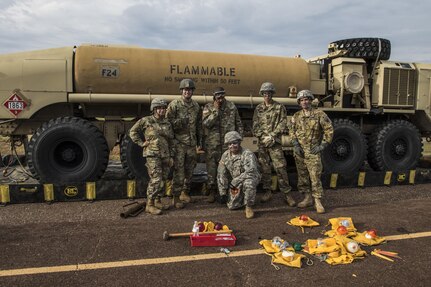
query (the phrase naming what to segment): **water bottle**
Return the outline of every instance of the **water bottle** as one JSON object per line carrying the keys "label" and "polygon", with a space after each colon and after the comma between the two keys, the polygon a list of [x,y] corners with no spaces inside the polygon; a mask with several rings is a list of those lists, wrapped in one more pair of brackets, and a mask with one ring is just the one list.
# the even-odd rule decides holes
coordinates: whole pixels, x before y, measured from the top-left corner
{"label": "water bottle", "polygon": [[198,222],[196,221],[194,221],[194,224],[192,230],[193,236],[198,236],[199,234],[199,229]]}

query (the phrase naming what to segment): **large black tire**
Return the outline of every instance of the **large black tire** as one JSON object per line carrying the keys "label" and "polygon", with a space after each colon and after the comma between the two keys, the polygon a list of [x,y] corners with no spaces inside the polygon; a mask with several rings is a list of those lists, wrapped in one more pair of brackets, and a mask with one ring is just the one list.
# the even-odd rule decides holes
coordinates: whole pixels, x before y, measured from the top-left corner
{"label": "large black tire", "polygon": [[109,159],[109,149],[105,138],[102,132],[90,122],[81,118],[71,117],[60,117],[43,124],[32,137],[29,143],[26,157],[29,169],[38,180],[42,182],[59,183],[72,183],[90,181],[96,180],[102,176],[106,169]]}
{"label": "large black tire", "polygon": [[375,171],[405,171],[415,169],[422,155],[422,140],[418,130],[413,124],[404,120],[392,120],[377,128],[371,135],[369,140],[370,146],[368,157],[368,163]]}
{"label": "large black tire", "polygon": [[122,138],[120,149],[120,157],[123,169],[126,171],[129,178],[136,179],[134,178],[140,179],[149,180],[149,176],[148,176],[146,164],[146,160],[143,156],[143,148],[134,143],[128,135],[127,135]]}
{"label": "large black tire", "polygon": [[367,142],[358,125],[347,119],[337,119],[333,120],[334,134],[332,142],[322,153],[322,160],[325,172],[340,173],[338,172],[348,173],[357,172],[363,165],[365,161],[367,153]]}
{"label": "large black tire", "polygon": [[[377,58],[381,60],[387,60],[390,58],[391,50],[391,45],[389,40],[380,38],[353,38],[349,39],[345,39],[332,42],[335,46],[335,50],[348,50],[347,54],[342,57],[361,58],[367,60],[376,60]],[[330,48],[328,52],[333,52],[334,48]],[[379,40],[381,49],[379,56]]]}

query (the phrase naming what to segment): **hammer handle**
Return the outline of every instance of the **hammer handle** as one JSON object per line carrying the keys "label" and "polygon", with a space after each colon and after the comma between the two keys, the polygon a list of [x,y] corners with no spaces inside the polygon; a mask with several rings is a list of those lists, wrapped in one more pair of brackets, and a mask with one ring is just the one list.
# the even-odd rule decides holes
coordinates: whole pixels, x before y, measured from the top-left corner
{"label": "hammer handle", "polygon": [[[218,230],[216,231],[198,232],[198,235],[213,234],[228,233],[232,233],[232,230]],[[184,237],[192,235],[194,235],[194,233],[192,232],[186,232],[184,233],[171,233],[170,232],[169,237]]]}

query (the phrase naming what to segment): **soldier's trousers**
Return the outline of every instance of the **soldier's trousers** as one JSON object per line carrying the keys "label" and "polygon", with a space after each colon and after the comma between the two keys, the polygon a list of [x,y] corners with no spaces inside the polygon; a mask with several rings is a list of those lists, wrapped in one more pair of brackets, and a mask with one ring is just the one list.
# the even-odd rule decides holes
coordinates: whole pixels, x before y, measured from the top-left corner
{"label": "soldier's trousers", "polygon": [[[321,198],[323,195],[323,188],[321,180],[321,176],[323,168],[321,160],[320,154],[314,155],[306,151],[303,158],[295,154],[294,155],[297,169],[298,181],[298,192],[304,193],[311,192],[314,198]],[[311,186],[309,185],[311,180]]]}
{"label": "soldier's trousers", "polygon": [[223,147],[220,146],[216,147],[207,147],[205,151],[205,156],[207,173],[208,177],[207,184],[207,189],[211,191],[216,191],[217,193],[217,172],[218,164],[221,158],[222,152],[222,148]]}
{"label": "soldier's trousers", "polygon": [[190,188],[191,180],[193,175],[193,171],[196,166],[197,159],[196,148],[194,145],[193,147],[180,143],[176,144],[176,151],[174,163],[173,184],[172,194],[175,196],[180,196],[181,191],[190,192]]}
{"label": "soldier's trousers", "polygon": [[268,148],[259,147],[258,154],[258,158],[261,170],[262,176],[262,185],[264,190],[271,190],[271,161],[277,176],[280,191],[286,194],[291,191],[291,185],[290,187],[287,171],[287,166],[283,151],[281,146],[276,146]]}
{"label": "soldier's trousers", "polygon": [[147,157],[146,162],[147,171],[150,178],[147,188],[147,198],[152,199],[163,196],[164,192],[163,186],[166,181],[168,177],[170,168],[169,167],[169,158]]}
{"label": "soldier's trousers", "polygon": [[246,205],[250,207],[254,205],[255,201],[256,193],[256,189],[259,182],[259,178],[255,178],[257,179],[246,179],[240,186],[240,191],[236,194],[232,194],[228,189],[228,200],[227,205],[229,209],[237,209],[242,207]]}

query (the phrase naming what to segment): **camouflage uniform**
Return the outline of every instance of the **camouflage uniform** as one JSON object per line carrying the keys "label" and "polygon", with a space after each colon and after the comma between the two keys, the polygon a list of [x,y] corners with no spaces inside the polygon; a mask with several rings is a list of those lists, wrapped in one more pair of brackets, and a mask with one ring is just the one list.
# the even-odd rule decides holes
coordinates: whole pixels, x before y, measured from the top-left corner
{"label": "camouflage uniform", "polygon": [[298,176],[298,190],[302,193],[310,192],[310,179],[311,181],[311,192],[313,198],[321,198],[323,195],[323,189],[321,181],[322,165],[320,153],[314,154],[310,153],[310,149],[320,144],[322,140],[327,143],[332,142],[333,132],[333,127],[330,119],[323,111],[313,108],[309,111],[308,115],[302,110],[295,113],[291,120],[290,133],[292,140],[297,140],[304,153],[303,157],[295,153],[294,154]]}
{"label": "camouflage uniform", "polygon": [[177,197],[182,191],[188,194],[190,190],[190,183],[197,160],[196,147],[201,145],[202,133],[201,129],[202,125],[202,121],[201,110],[198,104],[194,101],[187,102],[182,99],[176,99],[169,103],[166,114],[173,127],[175,142],[174,173],[172,194]]}
{"label": "camouflage uniform", "polygon": [[218,164],[224,151],[228,150],[228,146],[224,142],[224,137],[227,132],[232,131],[237,131],[242,137],[243,131],[243,126],[236,106],[231,102],[225,100],[219,110],[216,108],[213,103],[208,103],[203,110],[203,117],[202,121],[204,129],[204,139],[206,164],[208,176],[207,187],[210,191],[217,191],[217,170]]}
{"label": "camouflage uniform", "polygon": [[[258,138],[258,154],[259,162],[262,172],[262,181],[263,189],[267,191],[267,192],[271,190],[271,161],[277,176],[280,190],[286,195],[291,191],[291,187],[289,183],[287,171],[286,169],[287,165],[281,143],[281,135],[287,132],[287,115],[285,107],[279,103],[272,100],[272,104],[268,106],[263,103],[259,104],[254,111],[253,122],[253,135]],[[268,137],[272,137],[273,141],[267,141]]]}
{"label": "camouflage uniform", "polygon": [[[150,180],[147,189],[147,199],[154,199],[163,195],[163,191],[164,183],[167,179],[170,171],[169,163],[174,154],[173,147],[173,131],[170,122],[166,119],[158,119],[152,115],[141,119],[134,124],[129,133],[131,140],[143,148],[143,156],[146,157],[146,164]],[[139,135],[144,134],[144,139]]]}
{"label": "camouflage uniform", "polygon": [[[222,197],[227,194],[228,198],[227,205],[229,209],[237,209],[242,207],[245,205],[249,207],[253,206],[255,202],[256,188],[259,183],[261,176],[259,172],[257,160],[253,152],[245,148],[241,148],[240,153],[235,155],[228,150],[224,152],[218,166],[217,177],[219,193]],[[231,185],[237,187],[240,191],[235,194],[231,194],[229,186]]]}

